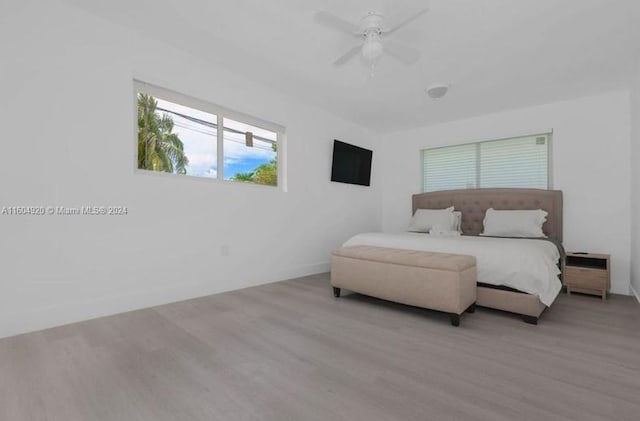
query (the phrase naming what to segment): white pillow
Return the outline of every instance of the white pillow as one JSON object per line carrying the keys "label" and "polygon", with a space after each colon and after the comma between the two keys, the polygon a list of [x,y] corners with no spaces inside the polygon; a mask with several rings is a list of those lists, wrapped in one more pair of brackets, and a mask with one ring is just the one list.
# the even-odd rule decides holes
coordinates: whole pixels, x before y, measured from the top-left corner
{"label": "white pillow", "polygon": [[455,219],[453,212],[453,206],[446,209],[417,209],[409,225],[409,231],[418,232],[428,232],[433,228],[437,228],[440,230],[449,230]]}
{"label": "white pillow", "polygon": [[461,225],[462,221],[462,212],[460,211],[453,211],[454,218],[454,222],[452,223],[451,230],[458,233],[462,233],[462,229]]}
{"label": "white pillow", "polygon": [[446,236],[458,236],[462,234],[461,225],[462,217],[462,213],[459,211],[452,211],[453,216],[450,227],[433,226],[429,232],[429,234],[433,235]]}
{"label": "white pillow", "polygon": [[542,227],[547,217],[548,213],[542,209],[534,210],[496,210],[490,208],[485,212],[484,225],[484,232],[480,235],[490,236],[513,237],[546,237],[542,231]]}

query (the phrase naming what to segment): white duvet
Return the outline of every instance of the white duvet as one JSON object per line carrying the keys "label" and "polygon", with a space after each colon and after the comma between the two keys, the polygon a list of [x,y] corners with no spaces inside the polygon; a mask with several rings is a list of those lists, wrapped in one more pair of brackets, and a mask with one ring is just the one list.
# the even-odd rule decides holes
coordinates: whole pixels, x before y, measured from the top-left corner
{"label": "white duvet", "polygon": [[548,306],[552,304],[561,289],[561,283],[558,277],[560,270],[556,266],[561,254],[552,242],[532,239],[521,239],[463,236],[435,236],[419,233],[400,233],[396,234],[380,233],[364,233],[356,235],[343,244],[346,246],[364,245],[426,251],[471,255],[477,258],[478,282],[500,286],[505,286],[538,296],[541,302]]}

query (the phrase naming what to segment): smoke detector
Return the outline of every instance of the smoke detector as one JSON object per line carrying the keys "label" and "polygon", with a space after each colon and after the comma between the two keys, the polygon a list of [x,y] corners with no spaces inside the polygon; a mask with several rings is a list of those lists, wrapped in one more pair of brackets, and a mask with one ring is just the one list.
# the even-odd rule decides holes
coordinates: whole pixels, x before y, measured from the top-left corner
{"label": "smoke detector", "polygon": [[426,92],[429,96],[430,97],[434,99],[439,99],[445,96],[449,90],[450,86],[445,84],[437,84],[431,86],[426,89]]}

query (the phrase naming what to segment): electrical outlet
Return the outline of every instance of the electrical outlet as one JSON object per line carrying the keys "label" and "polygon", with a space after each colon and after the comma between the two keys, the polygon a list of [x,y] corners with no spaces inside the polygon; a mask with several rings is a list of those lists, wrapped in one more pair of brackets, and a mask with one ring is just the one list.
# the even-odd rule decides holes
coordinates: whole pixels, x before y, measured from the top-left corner
{"label": "electrical outlet", "polygon": [[222,244],[220,248],[220,255],[223,256],[229,256],[230,254],[230,248],[228,244]]}

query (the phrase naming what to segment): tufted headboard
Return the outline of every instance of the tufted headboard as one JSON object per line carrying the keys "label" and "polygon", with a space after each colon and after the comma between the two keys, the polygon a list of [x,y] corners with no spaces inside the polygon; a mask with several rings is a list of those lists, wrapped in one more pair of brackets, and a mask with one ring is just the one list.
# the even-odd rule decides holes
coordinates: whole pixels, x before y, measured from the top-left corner
{"label": "tufted headboard", "polygon": [[502,188],[498,189],[468,189],[439,191],[412,195],[412,202],[413,213],[418,209],[441,209],[453,206],[457,210],[462,212],[462,230],[465,235],[479,235],[482,231],[485,212],[489,207],[498,210],[527,210],[542,209],[548,212],[547,220],[543,226],[543,231],[548,237],[561,241],[563,229],[562,225],[563,217],[562,191],[556,190],[524,189],[514,188]]}

